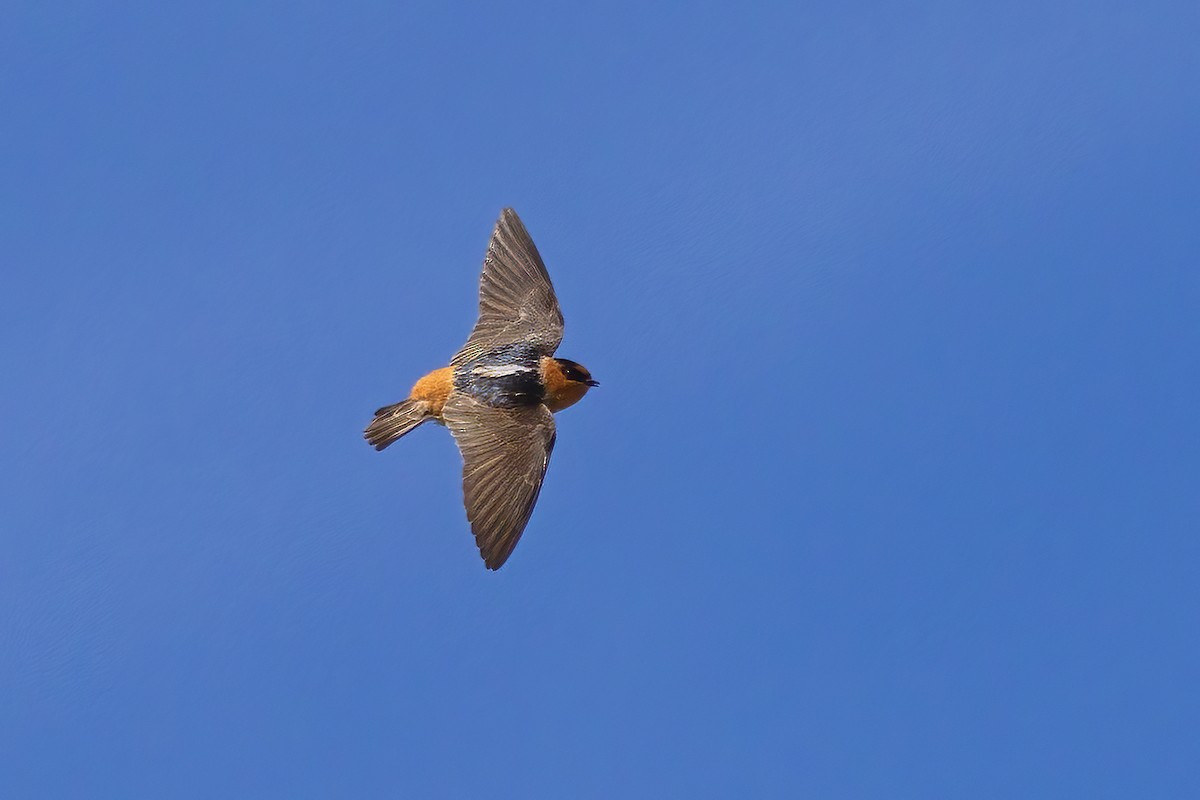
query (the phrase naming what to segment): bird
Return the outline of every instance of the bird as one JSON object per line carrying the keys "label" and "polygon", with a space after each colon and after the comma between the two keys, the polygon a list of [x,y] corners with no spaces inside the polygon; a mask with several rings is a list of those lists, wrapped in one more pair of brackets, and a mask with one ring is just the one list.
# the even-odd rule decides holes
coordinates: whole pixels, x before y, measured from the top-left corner
{"label": "bird", "polygon": [[480,277],[478,318],[466,342],[445,367],[433,370],[415,382],[407,399],[378,409],[363,436],[379,452],[429,420],[448,428],[461,452],[464,507],[479,551],[488,570],[497,570],[507,561],[528,523],[537,500],[556,439],[554,414],[576,403],[599,384],[582,364],[554,355],[564,335],[563,316],[544,262],[519,216],[512,208],[503,208],[491,234]]}

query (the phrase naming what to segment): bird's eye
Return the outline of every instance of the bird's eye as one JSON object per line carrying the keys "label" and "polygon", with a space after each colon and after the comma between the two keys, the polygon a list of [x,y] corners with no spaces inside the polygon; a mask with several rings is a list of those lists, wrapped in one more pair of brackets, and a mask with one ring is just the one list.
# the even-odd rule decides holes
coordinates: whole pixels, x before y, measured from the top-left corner
{"label": "bird's eye", "polygon": [[586,383],[591,385],[591,375],[586,369],[576,363],[563,359],[558,360],[563,377],[572,382]]}

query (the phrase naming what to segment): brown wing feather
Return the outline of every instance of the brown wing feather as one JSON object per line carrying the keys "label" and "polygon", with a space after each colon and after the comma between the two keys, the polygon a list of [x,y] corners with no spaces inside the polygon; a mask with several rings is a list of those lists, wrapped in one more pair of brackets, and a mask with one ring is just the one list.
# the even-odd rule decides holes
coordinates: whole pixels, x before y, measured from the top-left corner
{"label": "brown wing feather", "polygon": [[551,412],[543,405],[501,409],[487,406],[457,392],[452,394],[443,409],[443,417],[459,446],[464,462],[463,474],[464,504],[479,549],[488,569],[498,569],[508,558],[526,526],[538,497],[555,439],[555,425]]}
{"label": "brown wing feather", "polygon": [[527,343],[544,355],[552,355],[562,340],[564,321],[549,276],[534,243],[514,210],[506,207],[501,213],[492,234],[481,273],[479,318],[467,342],[451,362],[456,367],[490,350],[516,343]]}

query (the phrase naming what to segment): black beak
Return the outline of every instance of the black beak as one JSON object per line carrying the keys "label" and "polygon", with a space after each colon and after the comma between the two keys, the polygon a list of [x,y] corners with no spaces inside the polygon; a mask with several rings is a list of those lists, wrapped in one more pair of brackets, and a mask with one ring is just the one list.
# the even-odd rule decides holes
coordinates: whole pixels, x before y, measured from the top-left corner
{"label": "black beak", "polygon": [[599,382],[592,379],[589,379],[585,382],[588,387],[596,387],[600,385]]}

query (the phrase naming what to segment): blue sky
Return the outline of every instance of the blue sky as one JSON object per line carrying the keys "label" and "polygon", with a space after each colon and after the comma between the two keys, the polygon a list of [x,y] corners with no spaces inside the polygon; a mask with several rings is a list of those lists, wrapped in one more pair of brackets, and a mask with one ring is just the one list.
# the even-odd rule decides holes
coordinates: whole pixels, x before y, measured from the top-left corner
{"label": "blue sky", "polygon": [[[1189,3],[653,4],[71,4],[12,5],[0,30],[0,193],[0,477],[0,795],[7,797],[1197,797],[1200,425],[1196,422],[1200,228],[1200,13]],[[480,260],[495,216],[516,206],[547,260],[568,324],[561,355],[584,362],[604,385],[558,419],[558,444],[533,522],[504,570],[485,572],[461,510],[458,455],[446,431],[428,425],[380,455],[359,439],[370,415],[456,351],[472,325]]]}

